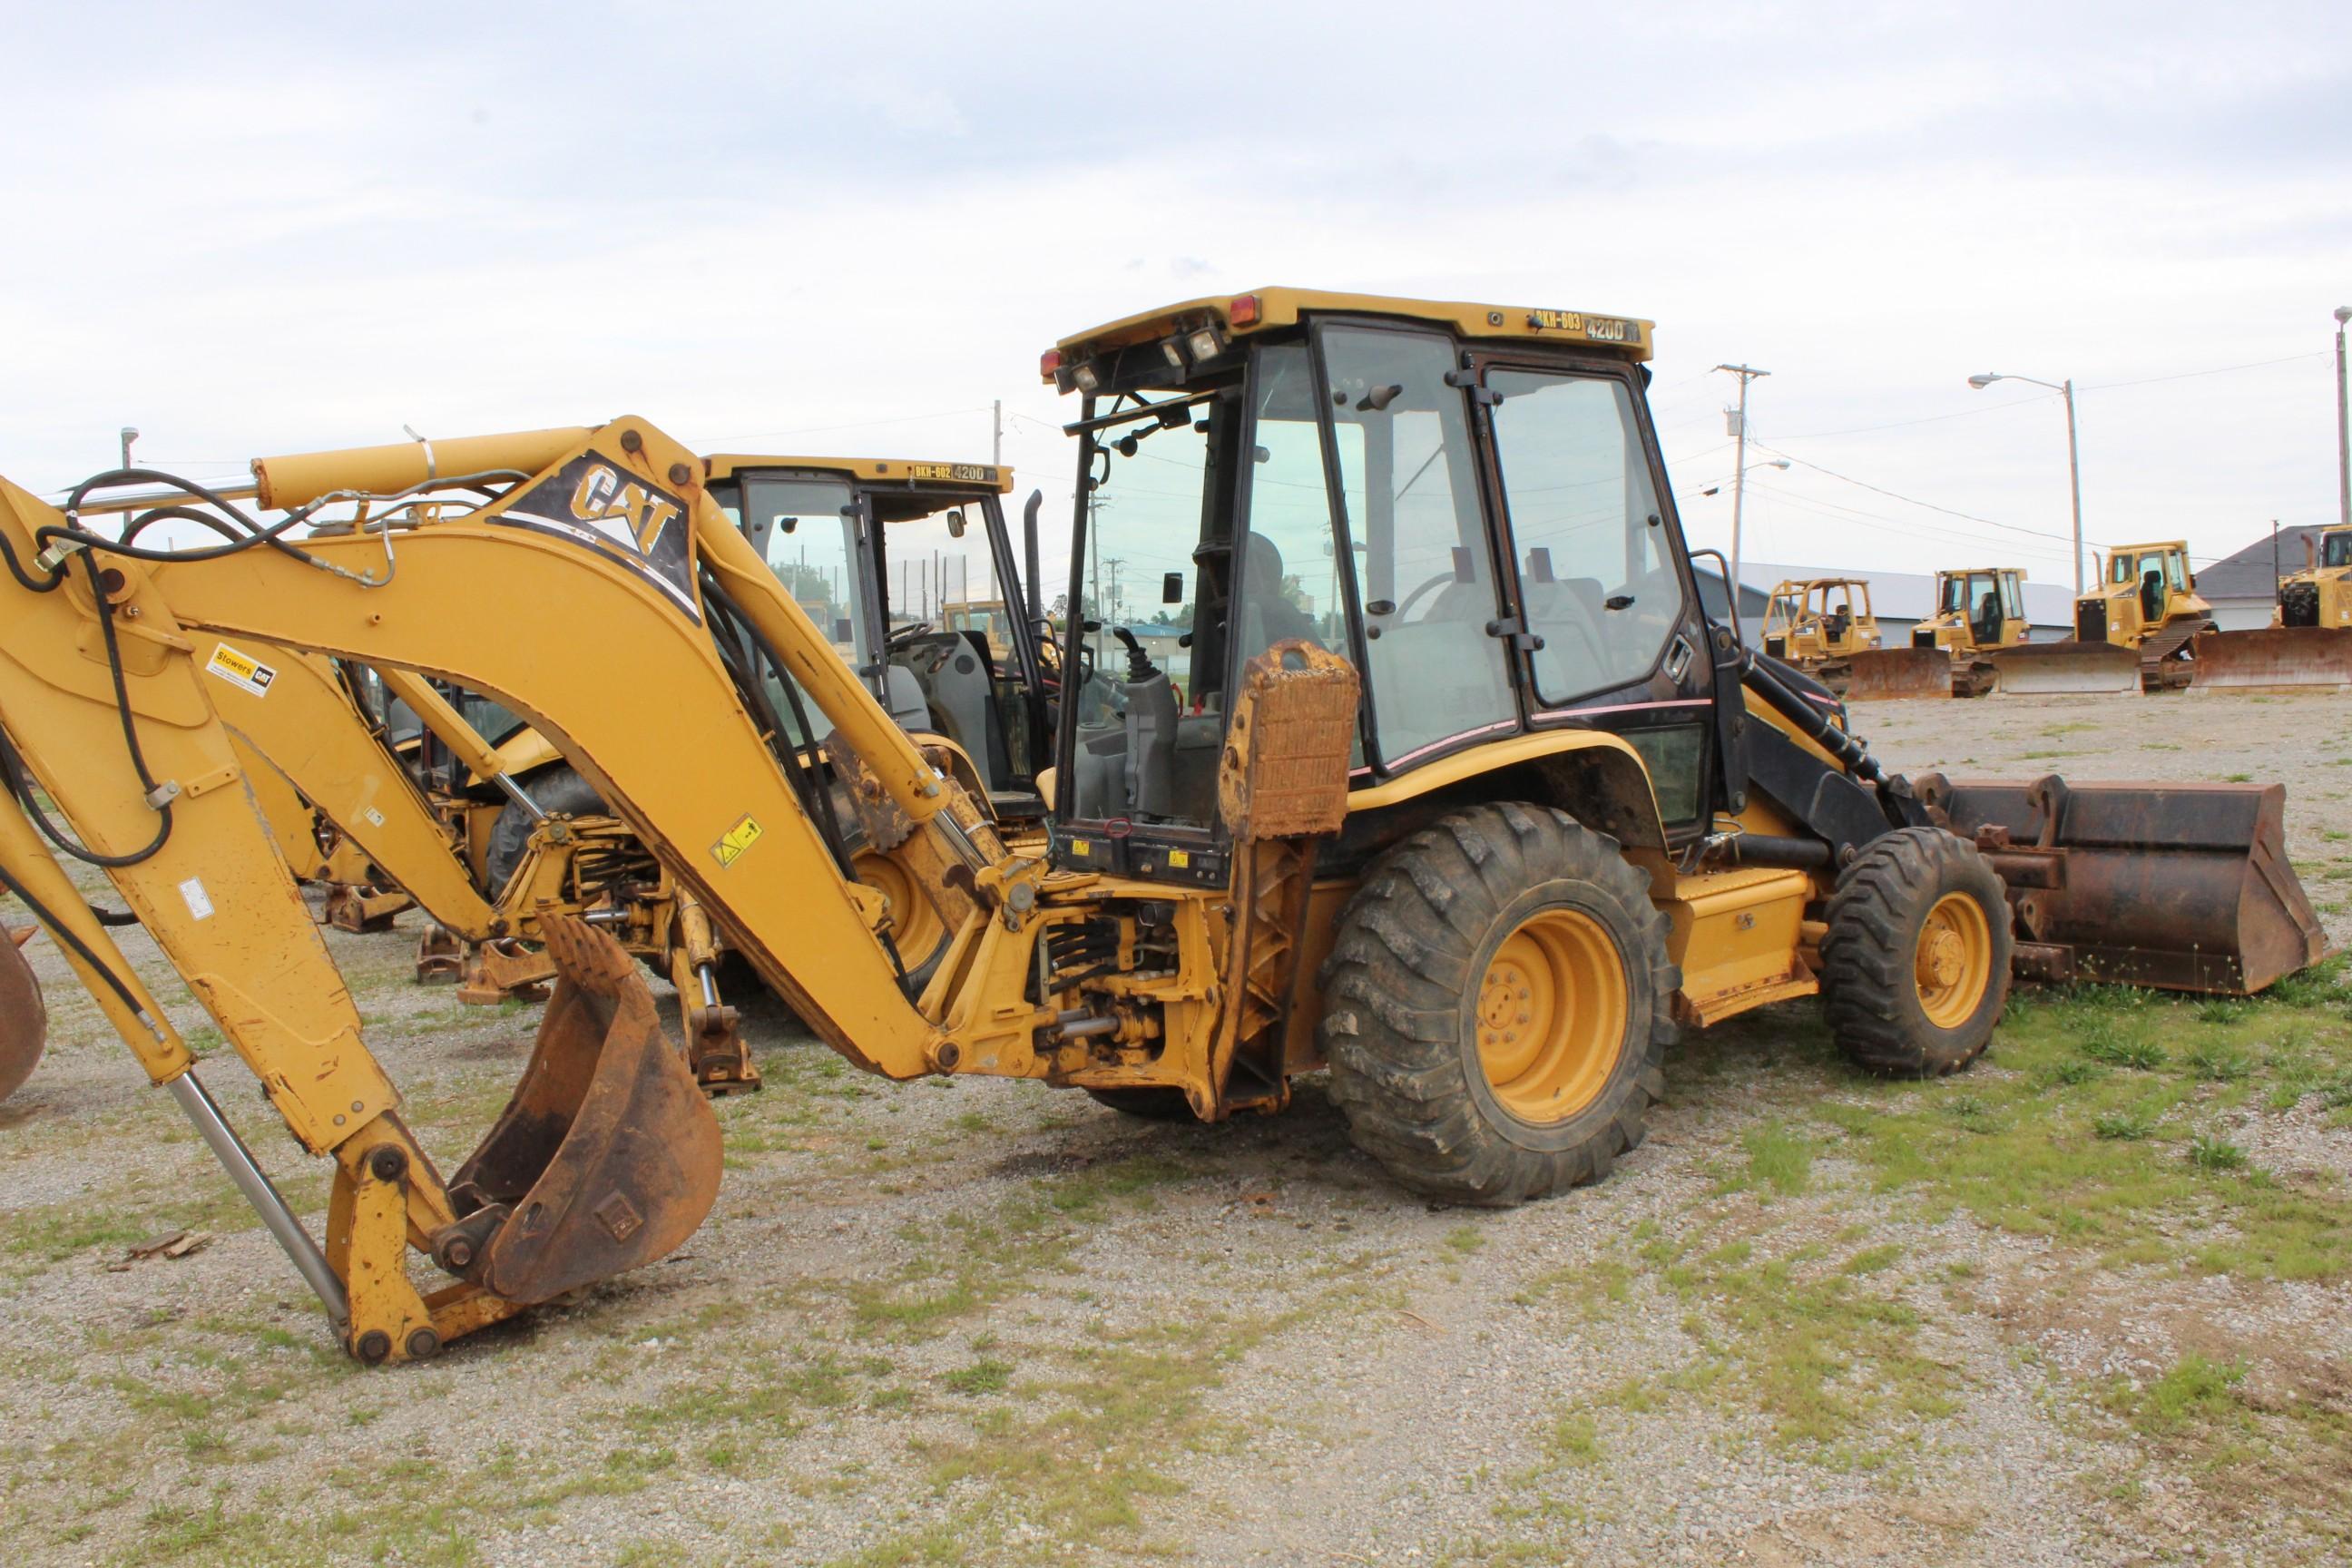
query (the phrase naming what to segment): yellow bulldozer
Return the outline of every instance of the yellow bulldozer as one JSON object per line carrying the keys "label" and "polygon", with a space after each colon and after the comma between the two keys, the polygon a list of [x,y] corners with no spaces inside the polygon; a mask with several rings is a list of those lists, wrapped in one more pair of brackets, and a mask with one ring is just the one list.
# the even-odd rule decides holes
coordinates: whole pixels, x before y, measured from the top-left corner
{"label": "yellow bulldozer", "polygon": [[2352,528],[2333,527],[2305,540],[2309,556],[2304,568],[2281,579],[2271,626],[2203,634],[2192,644],[2193,691],[2293,691],[2352,688]]}
{"label": "yellow bulldozer", "polygon": [[1850,577],[1780,581],[1769,595],[1760,635],[1766,654],[1807,673],[1834,692],[1843,693],[1853,657],[1881,647],[1881,631],[1872,608],[1869,583]]}
{"label": "yellow bulldozer", "polygon": [[[963,785],[923,753],[716,500],[698,459],[646,420],[258,460],[256,510],[146,471],[95,475],[58,508],[0,483],[0,880],[49,932],[122,1039],[196,1125],[362,1362],[399,1362],[675,1248],[701,1222],[720,1181],[719,1125],[621,945],[585,918],[542,922],[558,978],[524,1079],[480,1147],[446,1175],[411,1131],[250,793],[210,667],[250,644],[448,682],[503,705],[553,745],[720,933],[835,1051],[877,1074],[1034,1077],[1143,1117],[1279,1112],[1299,1075],[1324,1070],[1355,1142],[1405,1187],[1449,1203],[1506,1205],[1599,1179],[1642,1139],[1672,1037],[1774,1002],[1819,994],[1840,1048],[1870,1070],[1937,1076],[1986,1049],[2015,973],[2244,994],[2320,957],[2321,934],[2283,849],[2283,787],[1973,783],[1891,774],[1848,733],[1835,697],[1706,616],[1643,397],[1651,323],[1616,315],[1271,289],[1162,307],[1061,340],[1040,371],[1079,403],[1062,670],[1079,671],[1139,581],[1192,606],[1189,703],[1131,637],[1111,700],[1057,705],[1043,837],[1008,842]],[[92,863],[210,1013],[302,1149],[334,1163],[323,1246],[289,1206],[204,1084],[191,1053],[44,840]],[[949,952],[919,984],[893,957],[884,900],[856,879],[831,801],[841,800],[950,917]],[[91,493],[131,481],[173,483],[232,537],[195,551],[143,550],[82,524]],[[359,500],[382,510],[425,493],[471,499],[419,526],[303,530]],[[782,729],[761,694],[770,677],[794,680],[827,726],[821,747]],[[30,1009],[16,1007],[0,1049],[21,1049]]]}
{"label": "yellow bulldozer", "polygon": [[2117,546],[2104,556],[2100,585],[2075,600],[2073,638],[2011,647],[1990,656],[2000,691],[2015,693],[2116,693],[2176,691],[2190,685],[2195,641],[2214,629],[2210,604],[2197,594],[2186,542]]}

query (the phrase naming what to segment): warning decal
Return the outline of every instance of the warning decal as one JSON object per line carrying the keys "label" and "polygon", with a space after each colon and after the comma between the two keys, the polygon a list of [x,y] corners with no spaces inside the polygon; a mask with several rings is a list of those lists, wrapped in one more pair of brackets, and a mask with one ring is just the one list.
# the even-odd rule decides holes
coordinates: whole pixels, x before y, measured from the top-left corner
{"label": "warning decal", "polygon": [[208,672],[256,697],[266,696],[278,673],[272,668],[222,643],[217,645],[206,667]]}
{"label": "warning decal", "polygon": [[711,847],[711,853],[722,868],[730,867],[762,837],[763,830],[754,818],[747,815]]}

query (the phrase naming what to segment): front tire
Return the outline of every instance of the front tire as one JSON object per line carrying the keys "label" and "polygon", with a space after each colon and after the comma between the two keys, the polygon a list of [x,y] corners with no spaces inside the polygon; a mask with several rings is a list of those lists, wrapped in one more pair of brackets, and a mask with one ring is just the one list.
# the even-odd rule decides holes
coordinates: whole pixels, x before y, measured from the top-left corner
{"label": "front tire", "polygon": [[1325,1005],[1318,1033],[1352,1139],[1407,1187],[1450,1202],[1502,1207],[1607,1176],[1617,1155],[1643,1140],[1647,1107],[1664,1092],[1663,1051],[1674,1035],[1670,1001],[1680,982],[1667,952],[1667,920],[1649,902],[1650,878],[1625,859],[1619,843],[1549,807],[1513,803],[1475,807],[1448,816],[1393,847],[1371,869],[1344,911],[1321,977]]}
{"label": "front tire", "polygon": [[2003,883],[1974,845],[1939,828],[1916,827],[1891,832],[1870,844],[1843,873],[1828,904],[1821,983],[1828,1023],[1840,1049],[1859,1066],[1879,1074],[1914,1078],[1945,1076],[1970,1063],[1986,1049],[2006,1003],[2014,941]]}

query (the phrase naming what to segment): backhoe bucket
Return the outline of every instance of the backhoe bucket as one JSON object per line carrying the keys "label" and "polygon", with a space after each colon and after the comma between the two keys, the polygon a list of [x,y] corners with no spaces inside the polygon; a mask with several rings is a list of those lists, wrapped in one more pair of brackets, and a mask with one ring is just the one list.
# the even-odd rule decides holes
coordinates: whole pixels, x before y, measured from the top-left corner
{"label": "backhoe bucket", "polygon": [[0,926],[0,1100],[4,1100],[26,1080],[44,1054],[47,1016],[37,979],[20,949],[33,933],[33,927],[14,931]]}
{"label": "backhoe bucket", "polygon": [[1899,647],[1864,650],[1850,656],[1845,701],[1858,701],[1949,698],[1953,693],[1952,661],[1948,652],[1938,648]]}
{"label": "backhoe bucket", "polygon": [[2109,643],[2071,640],[2047,643],[2022,644],[1991,652],[1987,656],[1996,671],[1996,691],[2010,694],[2132,694],[2141,690],[2140,658],[2136,649]]}
{"label": "backhoe bucket", "polygon": [[650,993],[631,958],[609,935],[567,917],[546,917],[540,929],[558,977],[524,1075],[491,1133],[457,1173],[449,1192],[460,1219],[431,1238],[437,1260],[509,1301],[531,1304],[656,1260],[684,1242],[700,1224],[718,1194],[721,1155],[719,1126],[677,1048],[663,1037]]}
{"label": "backhoe bucket", "polygon": [[2192,642],[2191,691],[2283,691],[2342,689],[2352,685],[2352,631],[2307,626],[2200,633]]}
{"label": "backhoe bucket", "polygon": [[1947,780],[1929,774],[1914,783],[1923,802],[1955,832],[1978,843],[2007,884],[2017,927],[2019,971],[2037,978],[2126,984],[2188,992],[2251,994],[2327,955],[2325,934],[2284,852],[2283,784],[2068,784],[2053,774],[2030,784]]}

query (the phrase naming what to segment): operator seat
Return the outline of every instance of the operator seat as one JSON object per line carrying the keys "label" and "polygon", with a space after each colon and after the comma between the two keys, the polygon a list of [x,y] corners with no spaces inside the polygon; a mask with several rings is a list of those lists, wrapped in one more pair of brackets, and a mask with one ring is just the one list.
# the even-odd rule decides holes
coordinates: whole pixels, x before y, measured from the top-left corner
{"label": "operator seat", "polygon": [[1286,563],[1277,545],[1255,531],[1246,537],[1239,649],[1251,658],[1279,640],[1304,639],[1319,643],[1313,618],[1281,593]]}

